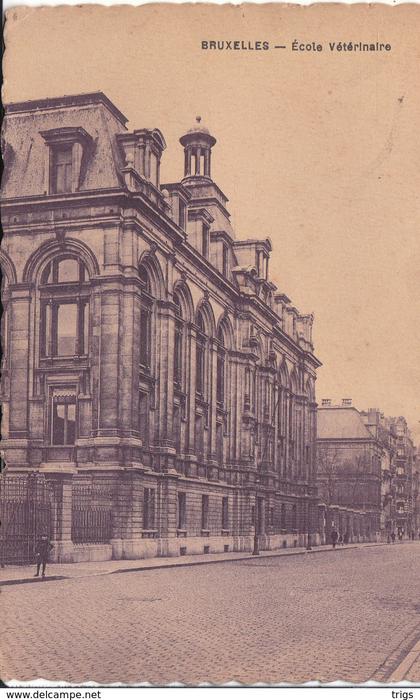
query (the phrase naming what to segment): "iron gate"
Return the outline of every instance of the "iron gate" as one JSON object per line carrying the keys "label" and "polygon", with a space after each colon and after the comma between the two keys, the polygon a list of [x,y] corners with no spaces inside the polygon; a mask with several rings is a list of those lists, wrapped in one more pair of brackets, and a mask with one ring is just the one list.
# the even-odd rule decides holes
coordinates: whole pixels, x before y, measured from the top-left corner
{"label": "iron gate", "polygon": [[41,534],[47,534],[50,538],[52,529],[52,491],[44,476],[36,473],[31,473],[27,475],[0,474],[0,564],[16,564],[25,565],[33,563],[36,543]]}

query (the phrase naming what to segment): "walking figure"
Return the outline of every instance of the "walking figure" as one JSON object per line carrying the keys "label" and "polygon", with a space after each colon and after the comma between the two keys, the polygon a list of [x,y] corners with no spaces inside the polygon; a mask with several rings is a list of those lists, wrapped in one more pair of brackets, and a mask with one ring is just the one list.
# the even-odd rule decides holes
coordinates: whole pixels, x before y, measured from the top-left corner
{"label": "walking figure", "polygon": [[344,542],[342,543],[347,545],[349,542],[349,533],[347,530],[344,535],[343,541]]}
{"label": "walking figure", "polygon": [[35,551],[36,559],[36,563],[37,569],[34,575],[35,577],[39,576],[40,569],[42,564],[42,578],[46,577],[45,576],[46,565],[48,561],[49,554],[53,547],[53,546],[50,542],[49,537],[44,533],[38,540]]}
{"label": "walking figure", "polygon": [[337,532],[334,527],[331,532],[331,538],[333,549],[335,549],[337,543],[338,537],[338,532]]}
{"label": "walking figure", "polygon": [[394,531],[392,531],[391,534],[391,538],[392,544],[396,544],[395,543],[396,536]]}

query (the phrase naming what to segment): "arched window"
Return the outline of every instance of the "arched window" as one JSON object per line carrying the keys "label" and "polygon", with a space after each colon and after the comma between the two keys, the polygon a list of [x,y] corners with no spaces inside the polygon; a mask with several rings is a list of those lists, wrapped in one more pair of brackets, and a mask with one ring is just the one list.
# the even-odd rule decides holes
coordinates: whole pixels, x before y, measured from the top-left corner
{"label": "arched window", "polygon": [[41,357],[70,357],[87,355],[89,351],[89,298],[90,294],[88,273],[84,263],[74,256],[63,256],[55,258],[47,264],[42,273],[40,290],[41,294],[41,328],[40,349]]}
{"label": "arched window", "polygon": [[152,304],[151,289],[149,274],[145,266],[140,264],[138,269],[140,281],[142,285],[142,297],[140,313],[140,365],[145,370],[150,370],[151,352],[151,308]]}
{"label": "arched window", "polygon": [[205,349],[206,345],[205,326],[203,317],[201,311],[198,311],[196,319],[197,328],[196,351],[196,392],[202,396],[203,396],[205,387]]}
{"label": "arched window", "polygon": [[183,328],[183,317],[180,299],[176,291],[173,296],[175,307],[175,326],[174,349],[174,383],[178,386],[180,386],[182,382],[182,362]]}
{"label": "arched window", "polygon": [[226,353],[223,329],[219,328],[217,339],[219,343],[217,358],[217,402],[223,405],[225,401],[225,357]]}

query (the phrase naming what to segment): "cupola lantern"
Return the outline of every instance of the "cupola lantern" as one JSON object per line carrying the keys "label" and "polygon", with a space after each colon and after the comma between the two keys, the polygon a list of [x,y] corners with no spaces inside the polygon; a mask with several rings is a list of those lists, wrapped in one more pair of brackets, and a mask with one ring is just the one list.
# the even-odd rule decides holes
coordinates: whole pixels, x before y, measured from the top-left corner
{"label": "cupola lantern", "polygon": [[185,135],[180,138],[180,142],[184,149],[185,158],[184,173],[184,179],[194,177],[206,178],[211,180],[211,150],[217,140],[212,136],[207,128],[202,124],[201,117],[197,115],[196,123]]}

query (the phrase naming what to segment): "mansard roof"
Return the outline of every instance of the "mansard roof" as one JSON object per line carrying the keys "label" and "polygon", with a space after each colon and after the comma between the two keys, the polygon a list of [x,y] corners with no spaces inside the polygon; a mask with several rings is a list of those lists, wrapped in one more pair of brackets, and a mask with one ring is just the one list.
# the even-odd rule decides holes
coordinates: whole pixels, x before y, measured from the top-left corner
{"label": "mansard roof", "polygon": [[372,440],[373,436],[364,423],[362,417],[357,409],[353,407],[330,407],[326,408],[318,408],[317,423],[317,435],[318,439],[333,440],[348,439],[361,440]]}

